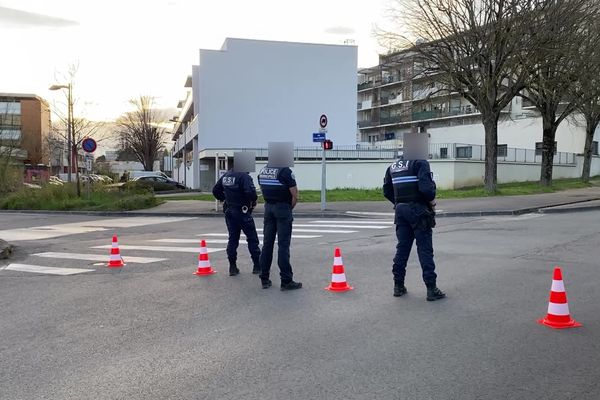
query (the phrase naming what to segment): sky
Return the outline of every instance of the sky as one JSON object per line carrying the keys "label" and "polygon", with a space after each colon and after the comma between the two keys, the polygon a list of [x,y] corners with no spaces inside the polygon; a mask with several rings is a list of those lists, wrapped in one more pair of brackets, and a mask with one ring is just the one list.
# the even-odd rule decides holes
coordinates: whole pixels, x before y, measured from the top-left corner
{"label": "sky", "polygon": [[74,85],[74,96],[78,99],[76,115],[95,120],[112,120],[129,109],[128,100],[140,95],[153,95],[159,107],[174,108],[179,100],[185,98],[184,82],[191,71],[191,65],[198,63],[198,49],[219,49],[226,37],[339,44],[351,38],[358,47],[358,67],[377,65],[377,55],[381,50],[373,36],[373,26],[385,24],[384,12],[389,0],[304,0],[298,1],[268,0],[0,0],[0,41],[2,45],[2,61],[0,71],[0,92],[33,93],[45,98],[56,107],[61,107],[61,93],[47,90],[52,83],[62,83],[61,76],[71,64],[79,65]]}

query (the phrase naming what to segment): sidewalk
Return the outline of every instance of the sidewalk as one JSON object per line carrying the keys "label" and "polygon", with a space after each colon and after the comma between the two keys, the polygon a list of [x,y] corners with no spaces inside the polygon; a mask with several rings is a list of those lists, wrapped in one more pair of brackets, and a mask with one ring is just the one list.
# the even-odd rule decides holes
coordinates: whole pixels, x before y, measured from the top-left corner
{"label": "sidewalk", "polygon": [[[600,187],[589,188],[542,194],[532,195],[488,197],[476,198],[439,200],[437,206],[438,217],[497,215],[516,215],[533,212],[568,212],[585,210],[600,209]],[[368,201],[364,202],[328,202],[326,211],[320,211],[320,203],[299,203],[294,211],[296,217],[381,217],[393,215],[393,206],[387,201]],[[191,200],[172,201],[172,200],[152,209],[128,212],[129,215],[162,215],[177,216],[182,215],[205,216],[220,216],[221,212],[214,212],[214,202]],[[263,205],[258,205],[254,213],[257,216],[261,216],[264,210]]]}

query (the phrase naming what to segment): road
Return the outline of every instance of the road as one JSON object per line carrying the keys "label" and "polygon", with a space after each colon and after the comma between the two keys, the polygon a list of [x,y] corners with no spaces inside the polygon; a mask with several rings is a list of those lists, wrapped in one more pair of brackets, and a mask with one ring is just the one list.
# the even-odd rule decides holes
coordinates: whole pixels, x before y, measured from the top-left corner
{"label": "road", "polygon": [[[279,292],[277,278],[270,290],[262,290],[258,278],[252,274],[247,249],[240,247],[240,276],[228,277],[222,218],[105,218],[0,214],[0,237],[19,245],[15,259],[0,271],[0,399],[461,399],[600,399],[600,320],[597,290],[600,283],[600,211],[569,214],[439,219],[434,238],[440,286],[449,295],[445,301],[427,302],[415,253],[411,256],[407,279],[408,295],[399,299],[392,296],[391,260],[394,252],[393,226],[389,220],[324,220],[296,218],[291,262],[304,289],[292,292]],[[562,266],[572,315],[584,327],[562,331],[551,330],[534,322],[545,314],[554,265]],[[342,294],[322,290],[329,282],[335,246],[341,247],[348,281],[356,289]],[[209,277],[196,277],[198,239],[208,240],[211,262],[218,273]],[[113,233],[117,233],[127,267],[109,270],[105,266]]]}

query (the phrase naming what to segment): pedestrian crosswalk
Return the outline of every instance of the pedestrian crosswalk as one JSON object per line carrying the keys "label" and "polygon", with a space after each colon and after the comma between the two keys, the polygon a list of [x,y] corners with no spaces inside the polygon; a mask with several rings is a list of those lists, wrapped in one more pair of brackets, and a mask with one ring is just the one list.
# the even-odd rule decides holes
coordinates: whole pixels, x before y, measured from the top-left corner
{"label": "pedestrian crosswalk", "polygon": [[[138,238],[134,236],[128,238],[126,233],[121,236],[120,249],[128,268],[140,268],[144,265],[158,264],[165,265],[171,259],[178,259],[177,253],[199,254],[199,240],[205,239],[209,246],[208,253],[223,252],[228,241],[228,235],[224,225],[222,231],[195,234],[194,237],[150,237]],[[0,269],[0,271],[9,271],[62,276],[81,274],[102,270],[108,260],[108,250],[113,246],[109,244],[93,245],[89,246],[89,252],[41,252],[30,255],[30,264],[14,263]],[[352,238],[357,233],[383,230],[392,228],[393,222],[386,219],[354,219],[334,219],[304,220],[293,224],[293,238],[295,242],[308,242],[319,239],[320,243],[331,238],[338,240],[342,237]],[[20,240],[35,240],[75,234],[80,235],[86,233],[102,231],[113,228],[132,228],[151,224],[184,222],[191,218],[150,218],[137,217],[129,219],[110,219],[23,229],[9,231]],[[60,260],[60,267],[39,265],[44,260]],[[263,228],[257,228],[259,239],[263,241]],[[240,240],[245,241],[243,233]],[[199,225],[198,230],[203,231]]]}

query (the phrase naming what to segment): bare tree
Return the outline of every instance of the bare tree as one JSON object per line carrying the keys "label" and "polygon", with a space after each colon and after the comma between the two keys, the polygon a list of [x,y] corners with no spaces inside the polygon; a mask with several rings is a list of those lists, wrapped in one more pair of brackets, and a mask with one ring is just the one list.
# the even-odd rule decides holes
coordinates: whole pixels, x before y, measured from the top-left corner
{"label": "bare tree", "polygon": [[502,112],[525,86],[528,75],[527,61],[532,48],[533,38],[526,35],[528,22],[533,12],[540,7],[535,0],[396,0],[394,8],[390,10],[390,18],[397,26],[398,32],[380,31],[378,35],[382,42],[413,51],[424,64],[424,73],[430,74],[450,91],[458,92],[480,112],[485,132],[485,190],[494,193],[497,183],[497,158],[498,122]]}
{"label": "bare tree", "polygon": [[541,183],[547,186],[552,184],[553,161],[556,150],[555,138],[558,126],[577,109],[583,98],[578,91],[580,87],[579,76],[589,63],[589,53],[583,53],[586,42],[592,42],[597,46],[599,32],[587,29],[588,24],[598,18],[597,8],[594,4],[597,0],[547,0],[548,6],[530,21],[528,36],[536,39],[536,44],[526,89],[521,93],[522,97],[530,101],[541,114],[543,123]]}
{"label": "bare tree", "polygon": [[[72,90],[78,69],[78,65],[70,65],[66,73],[60,74],[56,77],[57,80],[68,83],[69,88],[69,92],[65,92],[65,104],[66,112],[62,111],[62,107],[53,106],[53,110],[58,119],[58,123],[52,128],[56,137],[61,137],[67,143],[71,144],[69,151],[68,159],[72,160],[70,163],[71,172],[75,171],[76,175],[77,189],[77,195],[81,196],[81,187],[78,162],[78,156],[82,142],[87,138],[93,138],[97,142],[101,142],[110,138],[109,133],[102,130],[105,122],[92,121],[82,117],[75,117],[75,111],[80,101],[78,98],[72,96]],[[71,117],[69,120],[69,111]]]}
{"label": "bare tree", "polygon": [[149,96],[141,96],[138,98],[130,100],[130,104],[134,107],[134,111],[123,114],[117,121],[117,132],[122,149],[132,151],[143,166],[145,171],[152,171],[155,162],[164,146],[164,141],[166,134],[165,128],[160,125],[167,119],[161,113],[154,108],[154,99]]}

